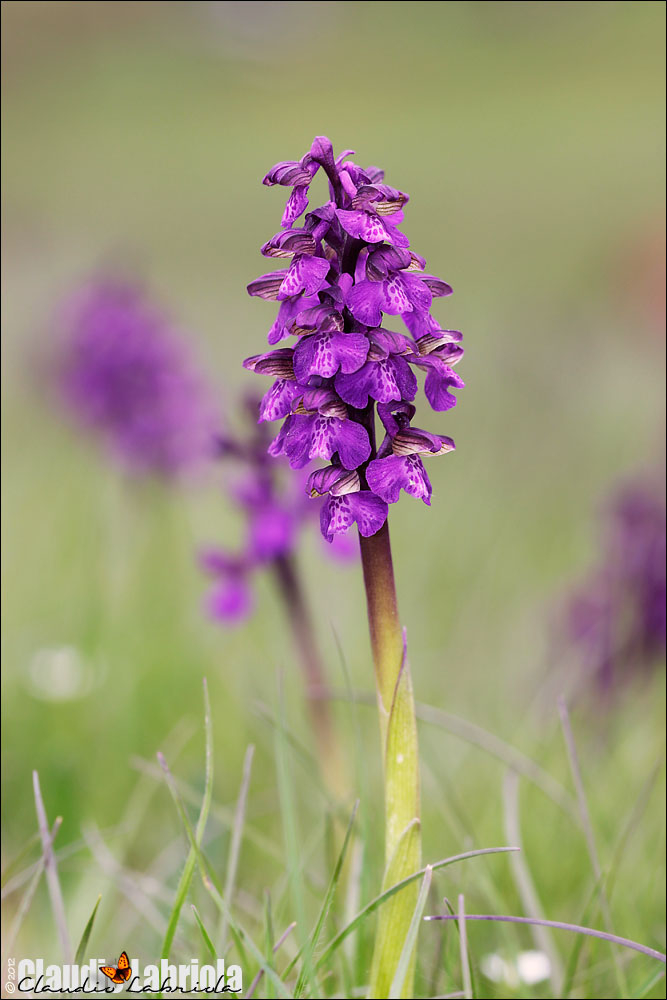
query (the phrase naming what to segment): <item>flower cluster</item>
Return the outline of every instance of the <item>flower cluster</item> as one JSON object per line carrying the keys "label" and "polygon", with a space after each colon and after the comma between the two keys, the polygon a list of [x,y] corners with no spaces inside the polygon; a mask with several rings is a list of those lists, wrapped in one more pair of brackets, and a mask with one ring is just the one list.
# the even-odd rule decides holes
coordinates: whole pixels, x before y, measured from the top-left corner
{"label": "flower cluster", "polygon": [[582,651],[587,675],[604,691],[608,692],[621,680],[637,669],[648,669],[664,658],[666,642],[665,502],[663,489],[648,482],[624,487],[614,495],[610,508],[602,562],[589,581],[571,599],[568,609],[569,634]]}
{"label": "flower cluster", "polygon": [[[285,455],[293,469],[301,469],[318,457],[331,463],[308,476],[307,491],[311,497],[326,496],[320,514],[322,535],[329,541],[355,523],[364,537],[375,534],[387,520],[388,504],[398,501],[401,490],[430,504],[432,489],[422,458],[454,450],[452,438],[412,427],[418,386],[414,368],[425,371],[425,394],[434,411],[444,411],[456,404],[452,390],[464,384],[453,368],[463,355],[460,332],[443,329],[430,313],[433,298],[452,294],[449,284],[425,272],[425,260],[409,249],[409,240],[399,229],[408,195],[384,183],[382,171],[374,167],[363,169],[350,160],[351,150],[335,158],[330,140],[318,136],[301,160],[278,163],[264,178],[264,184],[291,187],[280,231],[261,248],[264,256],[289,261],[286,267],[261,276],[247,286],[250,295],[279,302],[278,314],[267,336],[272,347],[295,335],[296,346],[279,348],[247,359],[244,367],[276,379],[261,402],[260,421],[285,420],[269,449],[272,456]],[[295,225],[308,206],[309,186],[320,168],[327,175],[330,199],[324,206],[307,211],[301,225]],[[384,314],[402,319],[407,332],[396,332],[383,326]],[[376,447],[376,409],[384,431],[383,441]]]}
{"label": "flower cluster", "polygon": [[102,435],[116,456],[133,471],[169,476],[180,475],[214,454],[217,428],[216,410],[210,390],[192,364],[183,339],[165,316],[137,286],[114,280],[104,279],[89,282],[67,301],[59,319],[65,337],[59,362],[61,387],[66,401],[81,422]]}

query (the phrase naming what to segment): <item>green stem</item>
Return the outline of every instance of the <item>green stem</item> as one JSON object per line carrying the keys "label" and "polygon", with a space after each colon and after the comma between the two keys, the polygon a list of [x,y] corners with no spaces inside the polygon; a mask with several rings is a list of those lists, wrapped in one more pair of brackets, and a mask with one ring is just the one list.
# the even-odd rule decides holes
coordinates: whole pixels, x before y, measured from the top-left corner
{"label": "green stem", "polygon": [[[383,757],[385,794],[385,867],[383,891],[421,868],[421,842],[419,796],[419,772],[417,730],[410,671],[398,613],[388,523],[374,535],[360,540],[378,704]],[[417,902],[418,887],[416,882],[394,896],[380,914],[373,958],[369,998],[388,997]],[[412,997],[415,957],[413,953],[401,991],[401,997]]]}

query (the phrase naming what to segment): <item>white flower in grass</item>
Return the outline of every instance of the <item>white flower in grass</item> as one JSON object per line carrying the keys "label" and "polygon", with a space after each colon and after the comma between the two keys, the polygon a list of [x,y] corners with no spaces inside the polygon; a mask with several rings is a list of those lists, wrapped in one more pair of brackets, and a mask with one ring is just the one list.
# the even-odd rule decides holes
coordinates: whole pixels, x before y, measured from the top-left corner
{"label": "white flower in grass", "polygon": [[520,951],[514,958],[507,959],[496,953],[491,953],[484,956],[481,961],[481,969],[484,976],[491,981],[497,983],[504,983],[512,989],[518,989],[521,984],[534,985],[548,979],[551,973],[551,966],[549,958],[545,953],[535,950]]}
{"label": "white flower in grass", "polygon": [[77,649],[71,646],[63,646],[54,648],[45,648],[37,651],[31,660],[28,671],[29,690],[33,696],[44,701],[64,702],[82,697],[90,691],[93,685],[92,671]]}

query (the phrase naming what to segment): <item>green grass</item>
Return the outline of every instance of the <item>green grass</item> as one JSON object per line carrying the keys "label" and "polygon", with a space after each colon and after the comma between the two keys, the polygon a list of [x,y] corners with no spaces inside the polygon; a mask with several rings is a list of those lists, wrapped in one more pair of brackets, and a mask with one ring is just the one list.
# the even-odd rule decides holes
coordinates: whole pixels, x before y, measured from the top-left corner
{"label": "green grass", "polygon": [[[424,862],[434,869],[425,914],[457,912],[460,895],[468,914],[529,915],[606,930],[658,949],[664,948],[664,673],[632,678],[609,707],[582,697],[569,706],[581,788],[573,780],[556,699],[578,664],[554,642],[561,596],[592,567],[598,551],[600,503],[614,483],[658,461],[665,411],[658,255],[664,197],[663,6],[625,3],[270,4],[248,27],[237,5],[213,5],[5,3],[3,394],[3,870],[6,940],[15,955],[59,960],[60,947],[41,859],[30,773],[36,769],[55,846],[69,936],[75,946],[95,913],[87,948],[114,960],[124,947],[147,963],[158,959],[169,929],[171,955],[181,960],[221,953],[244,964],[245,985],[261,972],[254,995],[356,996],[367,984],[382,875],[381,767],[360,567],[331,564],[312,530],[298,557],[336,698],[333,711],[352,777],[347,800],[336,813],[317,776],[289,632],[269,580],[258,581],[257,615],[239,631],[224,632],[203,619],[195,549],[208,541],[233,541],[237,528],[215,476],[180,491],[128,481],[64,419],[48,386],[54,303],[93,266],[110,259],[141,270],[189,335],[225,409],[255,377],[241,372],[240,359],[260,350],[272,307],[245,297],[244,285],[264,268],[257,248],[277,227],[281,193],[258,182],[274,161],[302,154],[316,132],[387,168],[387,180],[411,193],[405,228],[413,245],[456,290],[437,315],[465,332],[464,389],[450,414],[423,414],[423,425],[455,437],[457,452],[428,466],[435,490],[431,510],[406,498],[391,511],[394,559],[420,721]],[[652,958],[551,929],[568,995],[587,998],[665,995]],[[511,960],[540,940],[530,927],[480,922],[465,925],[472,987],[475,997],[550,997],[554,984],[493,984],[481,971],[490,952]],[[421,925],[416,989],[427,997],[466,990],[457,920]],[[522,869],[511,855],[474,856],[438,870],[437,861],[507,844],[507,826],[520,832]],[[207,779],[201,678],[208,678],[215,775]],[[338,829],[359,799],[345,863],[337,881]],[[162,751],[189,828],[175,807],[155,756]],[[206,828],[196,831],[205,795],[211,795]]]}

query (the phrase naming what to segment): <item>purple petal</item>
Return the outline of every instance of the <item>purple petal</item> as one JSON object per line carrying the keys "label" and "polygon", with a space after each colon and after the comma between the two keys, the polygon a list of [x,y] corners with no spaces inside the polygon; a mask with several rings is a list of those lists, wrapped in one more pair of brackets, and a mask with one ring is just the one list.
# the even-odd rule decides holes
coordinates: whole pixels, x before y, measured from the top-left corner
{"label": "purple petal", "polygon": [[293,358],[294,350],[290,348],[279,348],[279,349],[244,359],[243,367],[251,371],[279,378],[288,379],[294,379],[293,366]]}
{"label": "purple petal", "polygon": [[395,213],[392,217],[392,222],[386,221],[384,225],[386,241],[392,245],[401,248],[409,248],[409,240],[403,233],[398,230],[397,225],[403,221],[403,214],[402,210]]}
{"label": "purple petal", "polygon": [[397,232],[399,238],[395,245],[402,246],[409,245],[407,239],[392,226],[376,216],[360,210],[354,211],[338,209],[336,214],[344,230],[349,234],[368,243],[379,243],[386,241],[394,243]]}
{"label": "purple petal", "polygon": [[212,588],[207,597],[206,602],[208,614],[215,620],[230,625],[239,624],[250,616],[254,603],[252,592],[244,576],[233,574],[223,578]]}
{"label": "purple petal", "polygon": [[[305,333],[315,332],[319,330],[326,331],[334,330],[342,331],[344,327],[344,321],[342,315],[329,304],[317,303],[308,307],[302,307],[298,312],[296,318],[296,324],[294,332],[299,335]],[[303,304],[308,300],[301,300]]]}
{"label": "purple petal", "polygon": [[382,310],[385,302],[384,283],[372,282],[363,280],[351,288],[346,297],[346,303],[355,318],[366,326],[375,327],[380,325],[382,318]]}
{"label": "purple petal", "polygon": [[293,400],[303,393],[303,387],[299,386],[296,381],[290,380],[278,379],[261,400],[259,418],[259,422],[272,421],[286,416],[290,413]]}
{"label": "purple petal", "polygon": [[294,520],[289,512],[279,507],[275,503],[263,505],[255,511],[250,523],[249,538],[250,551],[255,559],[261,562],[265,562],[289,551],[294,544],[295,526]]}
{"label": "purple petal", "polygon": [[398,501],[401,489],[411,495],[421,499],[429,506],[432,492],[431,484],[421,459],[417,455],[405,456],[391,455],[385,458],[376,459],[369,463],[366,472],[368,484],[372,491],[387,503],[394,503]]}
{"label": "purple petal", "polygon": [[339,171],[339,178],[343,189],[350,199],[353,199],[356,195],[357,189],[347,169],[343,169]]}
{"label": "purple petal", "polygon": [[[313,424],[316,417],[292,414],[286,418],[283,428],[282,448],[281,452],[287,455],[290,465],[294,469],[303,468],[313,456],[311,452],[311,444],[313,433]],[[281,434],[279,434],[274,444],[277,449]]]}
{"label": "purple petal", "polygon": [[368,490],[358,493],[350,494],[340,497],[329,497],[322,507],[320,514],[320,521],[322,534],[325,539],[330,542],[336,534],[346,531],[356,520],[360,534],[366,537],[376,533],[386,521],[388,510],[387,504]]}
{"label": "purple petal", "polygon": [[425,281],[421,275],[406,272],[400,275],[400,280],[413,309],[420,311],[428,311],[432,303],[432,295],[431,286]]}
{"label": "purple petal", "polygon": [[424,387],[425,393],[430,404],[435,411],[442,412],[454,407],[457,401],[456,396],[449,391],[450,387],[462,387],[463,383],[459,376],[452,371],[450,375],[443,375],[432,367],[426,378]]}
{"label": "purple petal", "polygon": [[388,508],[386,503],[369,491],[363,491],[358,493],[350,494],[347,498],[350,504],[361,535],[368,537],[376,533],[384,524],[388,515]]}
{"label": "purple petal", "polygon": [[301,186],[310,184],[313,174],[312,166],[308,167],[305,156],[303,161],[282,161],[278,163],[267,173],[263,179],[263,183],[267,186],[281,185],[290,186],[300,185]]}
{"label": "purple petal", "polygon": [[291,230],[284,230],[274,236],[261,247],[262,255],[273,258],[286,258],[302,254],[311,255],[316,252],[316,242],[312,234],[303,229],[293,229]]}
{"label": "purple petal", "polygon": [[453,289],[448,283],[435,276],[426,274],[422,274],[420,278],[424,284],[428,287],[433,297],[443,297],[453,294]]}
{"label": "purple petal", "polygon": [[210,547],[199,552],[198,557],[198,561],[201,568],[206,572],[214,576],[220,576],[240,572],[246,561],[241,557],[230,554],[222,549]]}
{"label": "purple petal", "polygon": [[413,310],[413,311],[402,315],[402,319],[409,331],[415,339],[428,335],[437,336],[440,326],[435,319],[431,316],[429,312],[423,312],[419,310]]}
{"label": "purple petal", "polygon": [[343,497],[329,497],[323,504],[320,511],[320,524],[321,532],[326,541],[331,542],[336,534],[347,531],[355,521],[351,508],[348,495]]}
{"label": "purple petal", "polygon": [[359,548],[358,541],[352,536],[338,533],[334,534],[327,547],[327,552],[336,562],[345,563],[350,563],[359,559]]}
{"label": "purple petal", "polygon": [[284,423],[285,433],[280,443],[276,440],[272,446],[276,448],[280,447],[287,456],[292,468],[303,468],[309,460],[318,457],[329,460],[337,452],[344,467],[349,470],[357,468],[369,457],[371,448],[367,431],[362,425],[350,420],[323,416],[319,414],[311,415],[291,414]]}
{"label": "purple petal", "polygon": [[292,326],[300,312],[308,309],[318,301],[316,297],[303,297],[299,296],[281,301],[277,316],[268,333],[268,343],[274,345],[292,334]]}
{"label": "purple petal", "polygon": [[330,267],[329,261],[323,258],[308,256],[302,256],[294,259],[280,286],[277,299],[285,299],[304,291],[306,295],[312,295],[319,291],[325,283],[325,279]]}
{"label": "purple petal", "polygon": [[287,435],[289,428],[289,424],[293,417],[289,415],[281,426],[276,438],[272,441],[267,450],[269,455],[273,457],[278,457],[285,454],[285,447]]}
{"label": "purple petal", "polygon": [[315,161],[320,164],[329,172],[334,172],[335,168],[332,143],[326,136],[316,136],[312,144],[310,154]]}
{"label": "purple petal", "polygon": [[355,469],[366,461],[370,454],[371,447],[367,431],[362,425],[354,421],[328,417],[317,414],[312,416],[292,415],[285,421],[290,424],[285,439],[284,450],[288,457],[292,468],[302,468],[308,460],[318,457],[329,460],[337,450],[343,466],[347,469]]}
{"label": "purple petal", "polygon": [[369,348],[369,341],[365,334],[354,332],[335,334],[332,347],[339,362],[341,371],[345,373],[351,373],[357,370],[365,363]]}
{"label": "purple petal", "polygon": [[305,210],[308,205],[308,185],[300,185],[294,187],[286,203],[285,209],[281,221],[282,228],[288,229],[293,223]]}
{"label": "purple petal", "polygon": [[[336,448],[342,465],[349,470],[355,469],[362,465],[368,458],[371,452],[371,446],[367,430],[353,419],[341,420],[334,421],[339,425],[336,429]],[[332,457],[328,455],[322,457]]]}
{"label": "purple petal", "polygon": [[335,378],[335,389],[345,403],[360,410],[367,405],[369,395],[374,381],[376,365],[380,363],[369,361],[357,372],[350,374],[338,373]]}
{"label": "purple petal", "polygon": [[[394,372],[394,376],[400,392],[400,399],[409,402],[415,399],[418,388],[418,384],[415,376],[405,359],[399,356],[393,356],[391,360]],[[378,400],[381,402],[387,402],[390,400]]]}
{"label": "purple petal", "polygon": [[366,276],[373,281],[385,280],[391,272],[408,268],[412,263],[412,256],[409,251],[389,246],[383,246],[369,253],[366,263]]}
{"label": "purple petal", "polygon": [[387,433],[393,437],[402,427],[409,426],[410,420],[414,417],[416,410],[413,404],[406,402],[384,404],[380,403],[377,408],[378,415]]}
{"label": "purple petal", "polygon": [[450,437],[434,433],[418,428],[408,426],[404,424],[392,437],[392,450],[395,455],[406,456],[423,454],[440,455],[448,453],[455,450],[455,443]]}
{"label": "purple petal", "polygon": [[384,303],[383,307],[384,311],[391,315],[398,315],[412,311],[413,307],[407,292],[403,279],[401,275],[396,274],[391,278],[381,284],[384,290]]}
{"label": "purple petal", "polygon": [[390,355],[406,355],[411,354],[414,350],[414,344],[407,336],[382,328],[373,329],[369,334],[372,352],[371,357],[374,361]]}
{"label": "purple petal", "polygon": [[379,402],[384,403],[394,400],[413,400],[416,394],[417,382],[405,359],[397,356],[391,356],[385,360],[369,361],[358,371],[349,375],[340,373],[335,377],[335,387],[343,401],[356,408],[362,408],[367,405],[369,395]]}
{"label": "purple petal", "polygon": [[259,297],[266,300],[273,300],[277,299],[278,293],[285,278],[288,272],[283,269],[274,272],[262,275],[250,283],[247,287],[247,291],[250,296]]}
{"label": "purple petal", "polygon": [[295,349],[294,362],[294,370],[298,380],[305,383],[311,374],[318,374],[324,377],[332,377],[340,368],[345,372],[355,372],[365,361],[368,353],[369,345],[366,335],[358,333],[343,333],[331,331],[324,331],[312,335],[303,337]]}
{"label": "purple petal", "polygon": [[306,492],[311,498],[329,493],[336,496],[359,491],[360,487],[360,480],[357,470],[344,470],[338,465],[331,465],[317,470],[308,477],[306,488]]}

